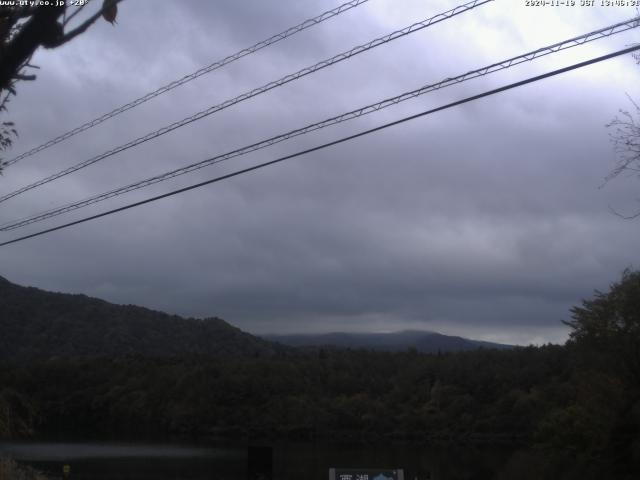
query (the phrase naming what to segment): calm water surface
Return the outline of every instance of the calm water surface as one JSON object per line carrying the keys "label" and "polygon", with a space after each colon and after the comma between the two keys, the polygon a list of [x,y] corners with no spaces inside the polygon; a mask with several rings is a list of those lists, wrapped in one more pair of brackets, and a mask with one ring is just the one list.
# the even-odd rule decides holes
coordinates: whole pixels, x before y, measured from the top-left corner
{"label": "calm water surface", "polygon": [[[247,445],[201,445],[157,443],[43,442],[13,443],[0,443],[0,456],[8,456],[44,471],[56,478],[62,478],[62,466],[68,464],[71,468],[70,480],[206,480],[243,480],[247,478]],[[274,478],[280,480],[327,480],[329,467],[404,468],[406,480],[447,480],[513,478],[522,479],[528,477],[521,472],[531,470],[522,464],[530,461],[520,454],[505,450],[464,448],[437,449],[417,446],[395,445],[338,445],[303,443],[299,444],[274,444]]]}

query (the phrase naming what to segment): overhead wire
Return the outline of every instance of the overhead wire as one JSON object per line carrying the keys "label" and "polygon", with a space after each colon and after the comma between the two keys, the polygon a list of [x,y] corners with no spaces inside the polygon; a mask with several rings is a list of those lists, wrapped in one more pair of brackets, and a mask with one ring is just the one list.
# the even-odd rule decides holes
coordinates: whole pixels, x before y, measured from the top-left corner
{"label": "overhead wire", "polygon": [[431,109],[412,115],[326,143],[250,167],[156,196],[71,222],[43,230],[11,240],[0,243],[0,247],[12,244],[83,223],[110,215],[176,195],[269,166],[294,158],[362,137],[378,131],[444,110],[532,83],[580,68],[640,50],[640,45],[636,45],[601,56],[516,82]]}
{"label": "overhead wire", "polygon": [[210,158],[96,195],[24,218],[18,219],[0,225],[0,231],[9,231],[35,223],[136,190],[156,184],[181,175],[265,148],[292,138],[372,113],[427,93],[495,72],[563,50],[587,43],[594,40],[603,38],[635,28],[639,25],[640,16],[541,48],[453,77],[448,78],[390,98],[302,127]]}
{"label": "overhead wire", "polygon": [[115,109],[62,134],[7,161],[6,166],[12,165],[23,159],[31,156],[98,125],[110,119],[174,89],[233,62],[303,31],[365,3],[370,0],[351,0],[321,14],[315,17],[306,20],[301,23],[215,62],[181,78],[173,81],[159,88]]}
{"label": "overhead wire", "polygon": [[23,193],[89,166],[99,161],[163,135],[234,105],[303,77],[372,49],[421,30],[435,24],[495,0],[474,0],[469,2],[381,37],[375,39],[344,52],[271,82],[222,103],[218,104],[131,141],[30,184],[4,195],[0,196],[0,203]]}

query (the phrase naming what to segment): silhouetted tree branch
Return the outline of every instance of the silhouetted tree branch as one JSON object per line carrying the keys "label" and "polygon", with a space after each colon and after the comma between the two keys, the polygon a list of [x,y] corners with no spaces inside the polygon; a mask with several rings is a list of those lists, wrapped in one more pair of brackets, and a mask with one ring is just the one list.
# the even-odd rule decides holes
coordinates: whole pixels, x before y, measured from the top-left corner
{"label": "silhouetted tree branch", "polygon": [[[32,81],[37,78],[33,73],[26,73],[29,68],[38,68],[29,64],[31,57],[39,47],[56,48],[70,41],[86,31],[101,16],[110,22],[114,23],[118,5],[123,0],[103,0],[102,6],[91,16],[69,30],[71,21],[87,4],[75,7],[73,12],[67,17],[68,5],[28,6],[0,6],[0,112],[7,111],[7,105],[10,96],[16,94],[16,81]],[[4,150],[12,144],[12,134],[17,134],[12,122],[3,122],[0,126],[0,150]],[[0,161],[0,171],[3,166]]]}
{"label": "silhouetted tree branch", "polygon": [[[640,106],[631,96],[627,95],[633,107],[632,111],[621,109],[616,117],[609,123],[605,126],[614,130],[610,134],[618,160],[616,167],[613,169],[605,179],[605,183],[617,177],[623,173],[629,173],[640,177]],[[640,210],[633,214],[629,215],[623,215],[610,207],[610,210],[616,215],[625,219],[632,219],[640,217]],[[640,55],[634,54],[637,63],[640,64]]]}

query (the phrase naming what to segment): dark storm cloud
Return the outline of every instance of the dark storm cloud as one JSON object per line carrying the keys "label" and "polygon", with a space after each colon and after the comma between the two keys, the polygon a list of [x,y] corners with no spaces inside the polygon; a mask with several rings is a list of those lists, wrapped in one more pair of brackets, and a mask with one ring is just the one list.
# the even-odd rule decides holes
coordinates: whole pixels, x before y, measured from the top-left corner
{"label": "dark storm cloud", "polygon": [[[619,220],[607,208],[633,208],[637,183],[621,180],[597,189],[615,161],[604,124],[626,103],[625,90],[631,94],[638,71],[629,57],[437,114],[290,162],[71,229],[0,250],[1,274],[13,281],[59,291],[80,292],[123,303],[134,303],[185,315],[219,316],[253,332],[429,328],[473,337],[520,343],[563,340],[568,308],[616,279],[622,269],[635,263],[639,223]],[[9,220],[202,159],[341,112],[614,22],[633,14],[533,12],[490,5],[251,100],[3,204],[1,220]],[[123,2],[117,28],[102,22],[78,41],[53,52],[39,52],[35,60],[42,67],[38,81],[22,85],[10,109],[22,133],[15,154],[119,105],[333,6],[323,2],[136,2]],[[13,189],[379,35],[455,6],[447,1],[425,7],[421,2],[372,0],[367,5],[202,78],[8,169],[2,180],[4,192]],[[385,111],[126,196],[109,203],[110,208],[313,145],[631,43],[629,35],[600,44],[438,92]],[[531,14],[556,30],[535,31]],[[89,208],[64,219],[100,212],[107,204]]]}

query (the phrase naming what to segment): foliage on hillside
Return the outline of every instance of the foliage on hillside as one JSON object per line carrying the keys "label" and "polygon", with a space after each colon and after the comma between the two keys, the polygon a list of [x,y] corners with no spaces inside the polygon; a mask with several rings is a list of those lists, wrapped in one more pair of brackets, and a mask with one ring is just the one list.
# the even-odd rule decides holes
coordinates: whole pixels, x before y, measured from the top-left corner
{"label": "foliage on hillside", "polygon": [[640,334],[640,273],[627,271],[608,293],[596,292],[594,298],[573,309],[570,323],[573,333],[567,345],[450,353],[437,355],[421,354],[414,350],[393,353],[358,350],[320,349],[312,351],[279,350],[268,356],[208,356],[153,357],[138,355],[96,358],[60,358],[24,364],[0,364],[0,423],[6,435],[24,435],[32,431],[44,433],[91,434],[175,433],[206,436],[351,439],[369,441],[400,439],[422,442],[510,442],[568,453],[577,462],[600,462],[610,469],[606,478],[633,478],[640,470],[640,383],[638,377]]}
{"label": "foliage on hillside", "polygon": [[20,465],[13,460],[8,458],[0,458],[0,480],[50,480],[50,478],[38,471],[30,467]]}
{"label": "foliage on hillside", "polygon": [[49,359],[53,357],[67,358],[137,354],[148,356],[203,355],[252,355],[261,356],[274,354],[276,346],[243,332],[218,318],[212,318],[203,320],[183,318],[131,305],[116,305],[82,295],[72,295],[48,292],[42,290],[15,285],[0,277],[0,360],[9,360],[19,362]]}
{"label": "foliage on hillside", "polygon": [[148,431],[269,436],[328,437],[375,439],[393,436],[420,440],[483,439],[527,439],[548,409],[548,403],[569,404],[573,392],[566,392],[568,377],[566,353],[562,347],[523,348],[512,352],[487,351],[436,356],[413,353],[378,353],[362,351],[322,351],[317,355],[289,355],[268,359],[149,359],[135,357],[112,360],[54,361],[18,368],[0,369],[0,381],[21,391],[37,405],[39,430],[79,428],[95,431]]}

